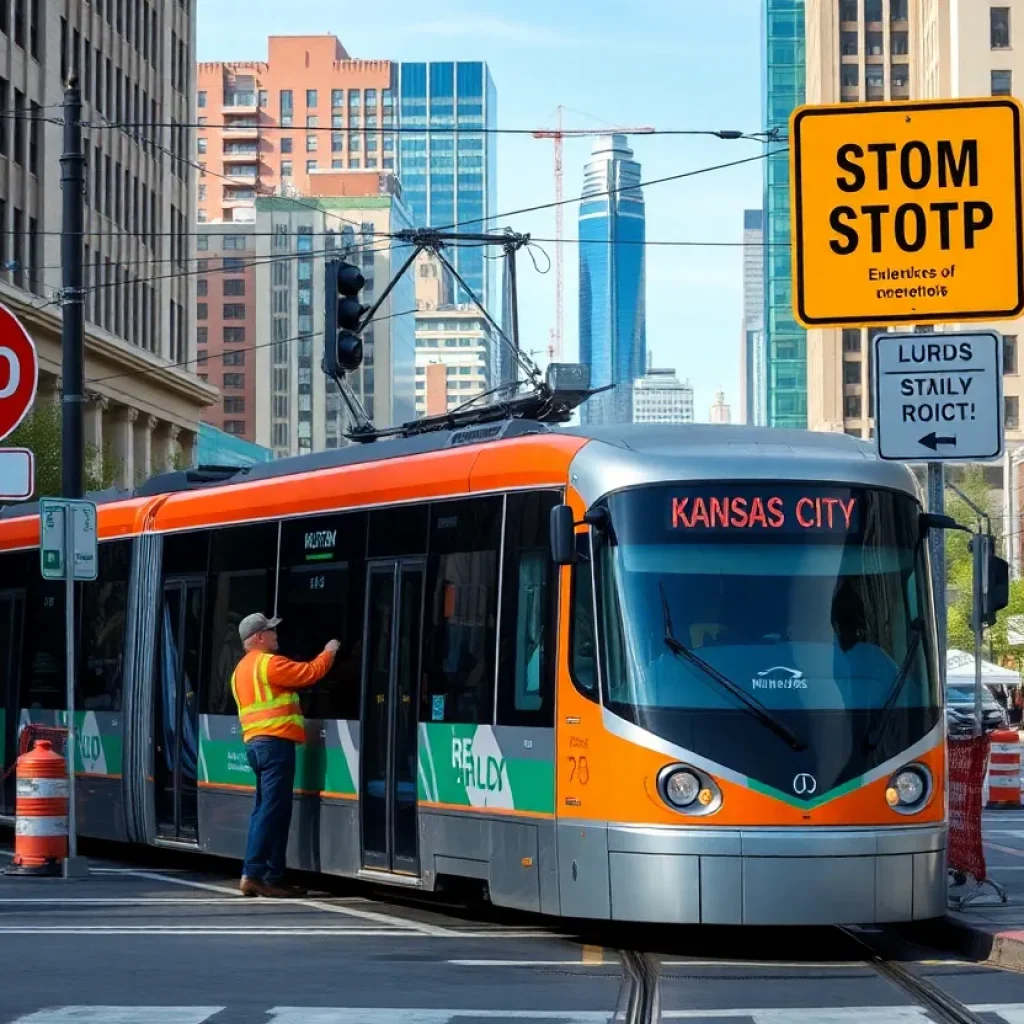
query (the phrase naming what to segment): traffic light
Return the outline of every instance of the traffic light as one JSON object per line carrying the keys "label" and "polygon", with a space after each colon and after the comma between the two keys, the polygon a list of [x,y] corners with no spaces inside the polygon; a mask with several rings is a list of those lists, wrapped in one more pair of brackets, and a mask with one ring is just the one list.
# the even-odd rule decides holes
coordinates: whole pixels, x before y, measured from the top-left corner
{"label": "traffic light", "polygon": [[993,553],[991,541],[989,537],[987,572],[986,576],[987,582],[985,590],[983,606],[983,620],[985,625],[992,626],[996,624],[998,612],[1007,607],[1009,600],[1009,567],[1007,561]]}
{"label": "traffic light", "polygon": [[974,557],[975,571],[981,573],[981,621],[984,626],[992,626],[996,624],[998,612],[1007,607],[1009,600],[1009,567],[1008,562],[994,553],[994,539],[991,535],[977,534],[971,539],[970,549]]}
{"label": "traffic light", "polygon": [[359,294],[365,284],[364,276],[358,267],[339,259],[327,261],[325,271],[325,342],[323,369],[331,377],[358,369],[363,359],[363,343],[359,333],[362,317],[369,308],[359,301]]}

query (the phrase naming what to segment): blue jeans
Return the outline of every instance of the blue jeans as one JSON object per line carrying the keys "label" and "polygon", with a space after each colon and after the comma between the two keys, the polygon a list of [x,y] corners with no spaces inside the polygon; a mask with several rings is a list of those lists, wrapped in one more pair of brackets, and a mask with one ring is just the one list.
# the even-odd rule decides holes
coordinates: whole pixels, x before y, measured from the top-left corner
{"label": "blue jeans", "polygon": [[253,880],[273,884],[280,882],[285,873],[286,855],[292,808],[296,758],[296,746],[294,742],[274,737],[257,737],[246,745],[247,760],[256,777],[256,794],[255,803],[250,820],[243,875]]}

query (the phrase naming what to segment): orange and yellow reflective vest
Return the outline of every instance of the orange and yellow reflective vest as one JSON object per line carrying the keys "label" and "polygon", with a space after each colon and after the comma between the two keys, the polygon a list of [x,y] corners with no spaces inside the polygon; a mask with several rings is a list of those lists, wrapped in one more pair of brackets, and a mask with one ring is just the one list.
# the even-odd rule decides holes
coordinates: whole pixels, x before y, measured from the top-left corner
{"label": "orange and yellow reflective vest", "polygon": [[231,686],[242,728],[243,741],[247,742],[257,737],[276,737],[299,743],[305,742],[304,720],[297,690],[314,685],[326,675],[334,661],[334,655],[326,650],[310,662],[296,662],[279,655],[250,651],[242,658],[231,678]]}

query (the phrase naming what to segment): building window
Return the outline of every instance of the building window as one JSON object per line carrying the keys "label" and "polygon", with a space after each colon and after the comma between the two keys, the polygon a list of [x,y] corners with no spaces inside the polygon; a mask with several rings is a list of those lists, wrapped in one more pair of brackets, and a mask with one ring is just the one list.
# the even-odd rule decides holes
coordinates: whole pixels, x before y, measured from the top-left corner
{"label": "building window", "polygon": [[908,21],[908,0],[890,0],[890,17],[892,22],[901,21]]}
{"label": "building window", "polygon": [[1004,363],[1003,367],[1005,375],[1016,375],[1018,371],[1017,360],[1017,335],[1003,335],[1003,359]]}
{"label": "building window", "polygon": [[205,201],[207,198],[207,185],[198,185],[198,201]]}
{"label": "building window", "polygon": [[318,104],[318,94],[316,89],[308,89],[306,92],[306,108],[316,108]]}
{"label": "building window", "polygon": [[859,37],[857,32],[845,31],[841,33],[841,54],[844,56],[856,56],[858,53],[858,43]]}
{"label": "building window", "polygon": [[840,17],[842,22],[858,22],[857,0],[840,0]]}
{"label": "building window", "polygon": [[246,308],[244,304],[224,304],[223,309],[223,319],[227,320],[232,319],[240,320],[245,319],[246,313]]}
{"label": "building window", "polygon": [[285,160],[281,162],[280,169],[280,174],[282,178],[288,178],[292,176],[293,172],[293,165],[291,160]]}
{"label": "building window", "polygon": [[843,363],[843,374],[844,384],[849,385],[859,385],[862,381],[862,367],[860,361],[848,361]]}
{"label": "building window", "polygon": [[196,238],[196,247],[197,251],[208,251],[209,247],[209,236],[201,235]]}
{"label": "building window", "polygon": [[223,294],[226,296],[243,296],[246,294],[245,287],[245,280],[244,279],[225,279],[223,282]]}
{"label": "building window", "polygon": [[318,138],[316,134],[307,134],[306,139],[306,152],[316,152],[318,149]]}
{"label": "building window", "polygon": [[331,139],[331,146],[332,152],[339,152],[343,151],[343,132],[332,132]]}
{"label": "building window", "polygon": [[844,419],[860,419],[862,412],[862,401],[860,396],[845,396],[844,401]]}
{"label": "building window", "polygon": [[865,21],[871,23],[882,21],[882,0],[864,0],[864,13]]}
{"label": "building window", "polygon": [[995,96],[1008,95],[1012,95],[1012,72],[1009,70],[991,70],[991,95]]}
{"label": "building window", "polygon": [[245,412],[245,397],[228,397],[223,400],[224,413],[239,414]]}
{"label": "building window", "polygon": [[1010,7],[991,7],[990,12],[990,45],[992,49],[1010,49]]}
{"label": "building window", "polygon": [[1008,430],[1015,430],[1019,428],[1019,398],[1016,396],[1004,396],[1004,427]]}
{"label": "building window", "polygon": [[197,280],[197,296],[204,297],[208,295],[208,279],[202,278]]}
{"label": "building window", "polygon": [[225,327],[223,330],[223,342],[229,344],[245,343],[245,327]]}
{"label": "building window", "polygon": [[308,160],[306,163],[306,173],[308,174],[316,170],[318,165],[316,160]]}
{"label": "building window", "polygon": [[293,140],[289,135],[280,139],[280,151],[282,154],[289,153],[289,154],[293,152]]}
{"label": "building window", "polygon": [[238,350],[223,353],[223,365],[228,366],[245,366],[245,350]]}
{"label": "building window", "polygon": [[206,154],[208,150],[208,140],[200,136],[197,140],[197,152],[200,154]]}
{"label": "building window", "polygon": [[860,353],[861,349],[861,330],[857,328],[842,330],[842,348],[844,353]]}
{"label": "building window", "polygon": [[344,89],[332,89],[331,94],[331,102],[332,108],[342,107],[344,103]]}
{"label": "building window", "polygon": [[197,303],[196,312],[197,320],[206,320],[208,317],[208,307],[207,303]]}
{"label": "building window", "polygon": [[208,327],[197,328],[197,344],[206,346],[208,339]]}
{"label": "building window", "polygon": [[207,104],[207,91],[199,91],[197,95],[197,105],[199,109],[206,108]]}
{"label": "building window", "polygon": [[223,373],[223,387],[226,389],[244,389],[245,385],[245,375],[241,373]]}
{"label": "building window", "polygon": [[307,115],[306,120],[306,127],[314,129],[318,127],[318,119],[317,115]]}

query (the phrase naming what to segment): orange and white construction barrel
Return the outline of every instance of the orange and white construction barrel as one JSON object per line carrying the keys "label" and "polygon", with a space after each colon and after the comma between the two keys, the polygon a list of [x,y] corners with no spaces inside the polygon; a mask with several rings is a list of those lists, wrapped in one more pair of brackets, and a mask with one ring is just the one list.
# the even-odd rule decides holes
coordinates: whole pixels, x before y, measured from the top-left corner
{"label": "orange and white construction barrel", "polygon": [[15,855],[5,873],[9,875],[47,876],[61,874],[62,861],[68,856],[68,795],[67,762],[55,752],[49,740],[37,740],[32,749],[19,757],[17,762],[16,793]]}
{"label": "orange and white construction barrel", "polygon": [[1017,808],[1021,806],[1020,774],[1021,770],[1021,746],[1018,731],[1009,729],[997,729],[989,736],[991,741],[988,775],[988,797],[986,806],[990,808],[1011,806]]}

